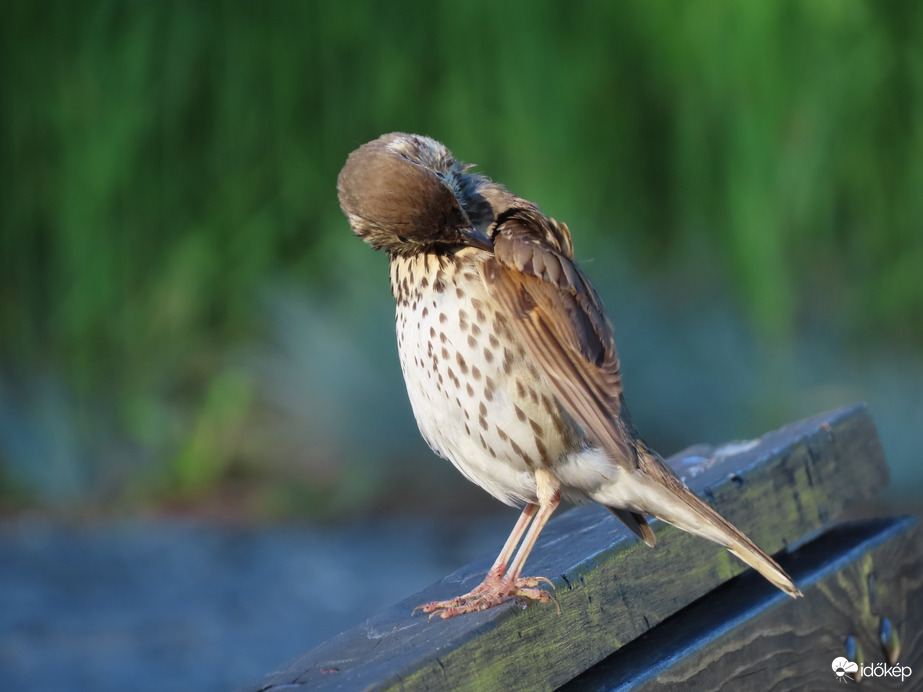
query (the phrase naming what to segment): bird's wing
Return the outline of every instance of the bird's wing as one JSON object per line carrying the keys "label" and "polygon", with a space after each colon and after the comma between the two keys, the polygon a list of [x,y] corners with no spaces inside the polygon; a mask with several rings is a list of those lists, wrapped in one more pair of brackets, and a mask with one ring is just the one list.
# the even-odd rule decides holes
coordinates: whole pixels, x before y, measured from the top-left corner
{"label": "bird's wing", "polygon": [[494,256],[481,264],[481,272],[489,292],[501,307],[531,360],[544,376],[562,406],[581,426],[593,442],[607,451],[613,460],[629,469],[638,468],[637,452],[631,442],[630,420],[623,413],[620,367],[611,329],[595,290],[573,261],[573,252],[568,228],[534,210],[516,210],[499,218],[493,235]]}
{"label": "bird's wing", "polygon": [[[646,508],[672,524],[723,545],[794,598],[802,594],[781,567],[741,532],[691,492],[653,450],[637,437],[622,399],[619,363],[611,330],[594,289],[574,263],[568,229],[534,210],[515,210],[498,218],[493,235],[494,256],[481,263],[482,276],[491,294],[501,306],[516,334],[520,337],[527,354],[541,371],[563,407],[582,427],[592,441],[607,451],[614,461],[637,473],[664,491],[659,507]],[[656,538],[641,513],[626,507],[610,507],[614,515],[651,546]]]}

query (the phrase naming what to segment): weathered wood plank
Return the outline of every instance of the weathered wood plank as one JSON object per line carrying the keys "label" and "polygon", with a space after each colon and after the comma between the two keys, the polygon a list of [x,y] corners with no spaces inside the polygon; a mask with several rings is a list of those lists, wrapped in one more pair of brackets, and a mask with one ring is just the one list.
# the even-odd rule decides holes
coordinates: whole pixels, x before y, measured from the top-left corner
{"label": "weathered wood plank", "polygon": [[[806,596],[796,602],[761,588],[752,573],[720,587],[668,620],[663,626],[627,645],[562,688],[562,692],[619,691],[760,689],[765,690],[843,690],[832,670],[831,661],[842,656],[862,666],[880,664],[910,666],[910,678],[870,677],[864,681],[869,689],[919,689],[923,683],[923,529],[918,518],[906,517],[852,523],[836,528],[799,550],[790,565]],[[882,643],[882,633],[890,629],[892,636]]]}
{"label": "weathered wood plank", "polygon": [[[658,546],[649,550],[600,507],[580,507],[551,521],[526,565],[529,572],[553,578],[562,613],[552,605],[521,609],[516,603],[445,621],[409,616],[418,603],[454,596],[475,586],[489,567],[493,555],[472,563],[433,586],[321,645],[249,689],[274,692],[305,686],[314,689],[394,689],[398,690],[527,688],[549,690],[564,683],[747,568],[720,547],[657,522]],[[713,449],[699,446],[669,460],[687,484],[770,553],[801,544],[821,531],[851,503],[872,496],[887,483],[887,468],[873,421],[861,404],[789,425],[758,440]]]}

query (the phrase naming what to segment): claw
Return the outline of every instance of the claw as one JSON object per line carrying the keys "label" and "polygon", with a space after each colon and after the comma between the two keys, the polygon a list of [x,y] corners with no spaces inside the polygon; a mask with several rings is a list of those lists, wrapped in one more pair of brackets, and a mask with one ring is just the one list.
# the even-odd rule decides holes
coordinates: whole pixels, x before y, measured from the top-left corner
{"label": "claw", "polygon": [[439,601],[422,604],[414,609],[413,614],[418,610],[430,614],[429,620],[436,616],[446,619],[461,614],[482,611],[498,605],[510,599],[522,599],[547,603],[552,600],[556,603],[558,612],[561,612],[560,604],[552,594],[538,587],[543,583],[550,585],[553,590],[555,585],[546,577],[525,577],[510,582],[498,579],[492,579],[488,577],[484,582],[467,594],[444,601]]}
{"label": "claw", "polygon": [[536,587],[541,583],[547,583],[554,591],[556,589],[552,581],[547,578],[539,576],[531,577],[520,578],[517,582],[517,587]]}

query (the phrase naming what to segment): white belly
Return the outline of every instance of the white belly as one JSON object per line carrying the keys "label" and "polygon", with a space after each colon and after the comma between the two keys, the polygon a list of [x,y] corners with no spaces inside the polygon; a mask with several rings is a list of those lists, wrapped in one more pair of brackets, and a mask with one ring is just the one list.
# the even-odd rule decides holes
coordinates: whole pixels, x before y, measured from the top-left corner
{"label": "white belly", "polygon": [[[560,414],[543,381],[516,345],[503,346],[496,335],[507,333],[503,319],[494,312],[475,266],[463,261],[441,263],[433,256],[410,259],[397,258],[392,261],[392,285],[397,301],[396,327],[401,364],[409,397],[422,436],[436,453],[452,462],[466,477],[503,502],[514,504],[537,501],[534,468],[547,465],[573,449],[570,435],[561,434]],[[412,289],[395,282],[395,265],[403,262],[415,277],[427,276],[425,283],[417,279]]]}

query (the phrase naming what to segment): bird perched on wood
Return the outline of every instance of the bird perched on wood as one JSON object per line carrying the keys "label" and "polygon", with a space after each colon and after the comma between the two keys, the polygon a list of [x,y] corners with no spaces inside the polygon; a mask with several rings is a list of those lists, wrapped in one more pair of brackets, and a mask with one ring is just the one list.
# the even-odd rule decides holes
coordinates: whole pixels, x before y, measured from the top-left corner
{"label": "bird perched on wood", "polygon": [[722,545],[792,597],[802,593],[772,558],[690,491],[635,430],[623,397],[621,373],[612,330],[596,291],[576,263],[569,228],[542,213],[537,205],[517,196],[456,160],[444,145],[426,136],[391,132],[351,152],[338,178],[339,202],[356,236],[390,257],[390,287],[396,302],[396,329],[402,370],[418,428],[433,451],[452,462],[463,475],[503,502],[525,508],[484,582],[466,595],[421,606],[423,611],[447,617],[490,608],[516,596],[547,603],[552,596],[540,586],[545,577],[522,577],[523,566],[542,529],[563,498],[578,502],[589,499],[604,505],[650,547],[656,539],[644,516],[648,514]]}

